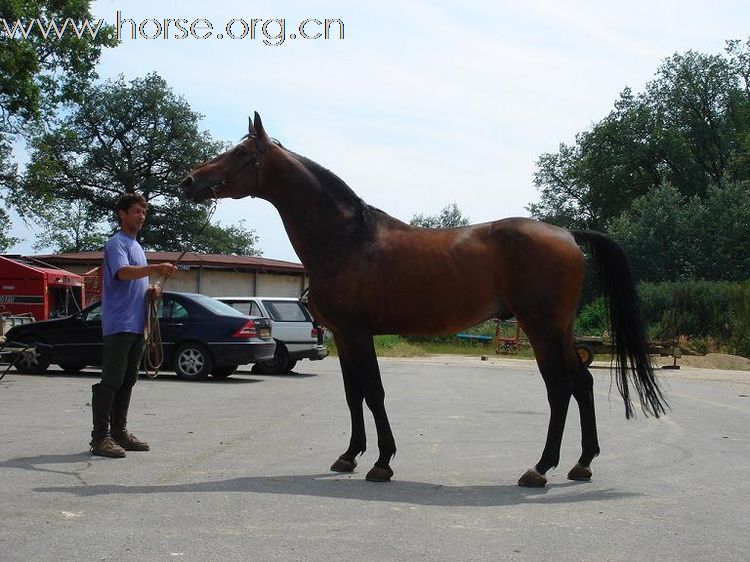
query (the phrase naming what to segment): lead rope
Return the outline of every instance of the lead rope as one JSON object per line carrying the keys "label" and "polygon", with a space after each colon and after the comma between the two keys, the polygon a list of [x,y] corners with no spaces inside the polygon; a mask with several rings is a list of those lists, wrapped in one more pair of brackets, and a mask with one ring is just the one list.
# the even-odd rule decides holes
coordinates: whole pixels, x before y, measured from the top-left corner
{"label": "lead rope", "polygon": [[[146,348],[144,353],[143,362],[147,377],[156,378],[163,363],[164,358],[162,341],[158,319],[159,314],[159,302],[161,298],[161,291],[148,290],[146,304],[144,334]],[[211,209],[208,214],[206,221],[192,239],[199,237],[208,225],[217,207],[218,200],[214,199]],[[187,248],[182,252],[173,265],[177,266],[188,252]],[[166,277],[154,284],[162,290],[167,281]]]}

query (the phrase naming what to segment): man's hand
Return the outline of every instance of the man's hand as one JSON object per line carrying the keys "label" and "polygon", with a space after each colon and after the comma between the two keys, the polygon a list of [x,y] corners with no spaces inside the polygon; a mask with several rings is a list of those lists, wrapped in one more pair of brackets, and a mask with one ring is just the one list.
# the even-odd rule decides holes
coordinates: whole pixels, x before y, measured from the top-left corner
{"label": "man's hand", "polygon": [[162,293],[162,288],[160,284],[151,284],[148,289],[148,296],[151,301],[155,300],[161,297]]}
{"label": "man's hand", "polygon": [[166,279],[170,278],[178,268],[170,263],[159,263],[151,266],[154,270],[154,275],[160,276]]}

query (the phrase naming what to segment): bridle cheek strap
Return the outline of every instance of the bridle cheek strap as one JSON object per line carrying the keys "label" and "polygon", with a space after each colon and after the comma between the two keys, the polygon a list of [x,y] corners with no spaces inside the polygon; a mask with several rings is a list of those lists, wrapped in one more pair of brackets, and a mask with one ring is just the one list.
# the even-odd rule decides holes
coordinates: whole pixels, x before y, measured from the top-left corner
{"label": "bridle cheek strap", "polygon": [[[222,179],[210,188],[214,198],[218,198],[217,190],[219,186],[223,185],[228,179],[237,174],[249,165],[251,164],[255,167],[256,173],[256,187],[260,185],[260,177],[261,159],[265,150],[260,147],[256,136],[251,136],[256,150],[255,158],[249,158],[240,163],[226,173]],[[255,198],[255,196],[251,194],[251,198]]]}

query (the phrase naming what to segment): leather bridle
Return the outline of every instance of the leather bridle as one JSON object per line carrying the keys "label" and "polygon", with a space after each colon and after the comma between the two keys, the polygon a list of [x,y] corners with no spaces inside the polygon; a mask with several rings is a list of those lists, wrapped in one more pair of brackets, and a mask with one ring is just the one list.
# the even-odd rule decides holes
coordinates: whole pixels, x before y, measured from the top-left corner
{"label": "leather bridle", "polygon": [[[247,135],[243,138],[248,138],[253,141],[255,148],[255,153],[248,158],[243,159],[232,167],[220,180],[212,185],[210,189],[214,199],[218,198],[217,189],[226,184],[228,180],[250,165],[254,165],[256,172],[256,190],[260,183],[261,158],[266,149],[261,149],[257,136],[253,135]],[[254,198],[256,196],[250,195]]]}

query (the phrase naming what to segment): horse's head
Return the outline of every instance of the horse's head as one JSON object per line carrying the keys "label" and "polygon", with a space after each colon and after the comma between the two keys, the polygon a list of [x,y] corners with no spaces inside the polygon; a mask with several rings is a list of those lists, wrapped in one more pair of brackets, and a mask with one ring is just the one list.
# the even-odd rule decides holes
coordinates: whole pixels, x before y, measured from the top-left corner
{"label": "horse's head", "polygon": [[263,154],[273,143],[264,130],[259,114],[255,112],[254,122],[249,118],[248,134],[241,143],[214,158],[195,167],[180,184],[187,199],[196,202],[201,202],[211,198],[232,198],[237,199],[258,194]]}

